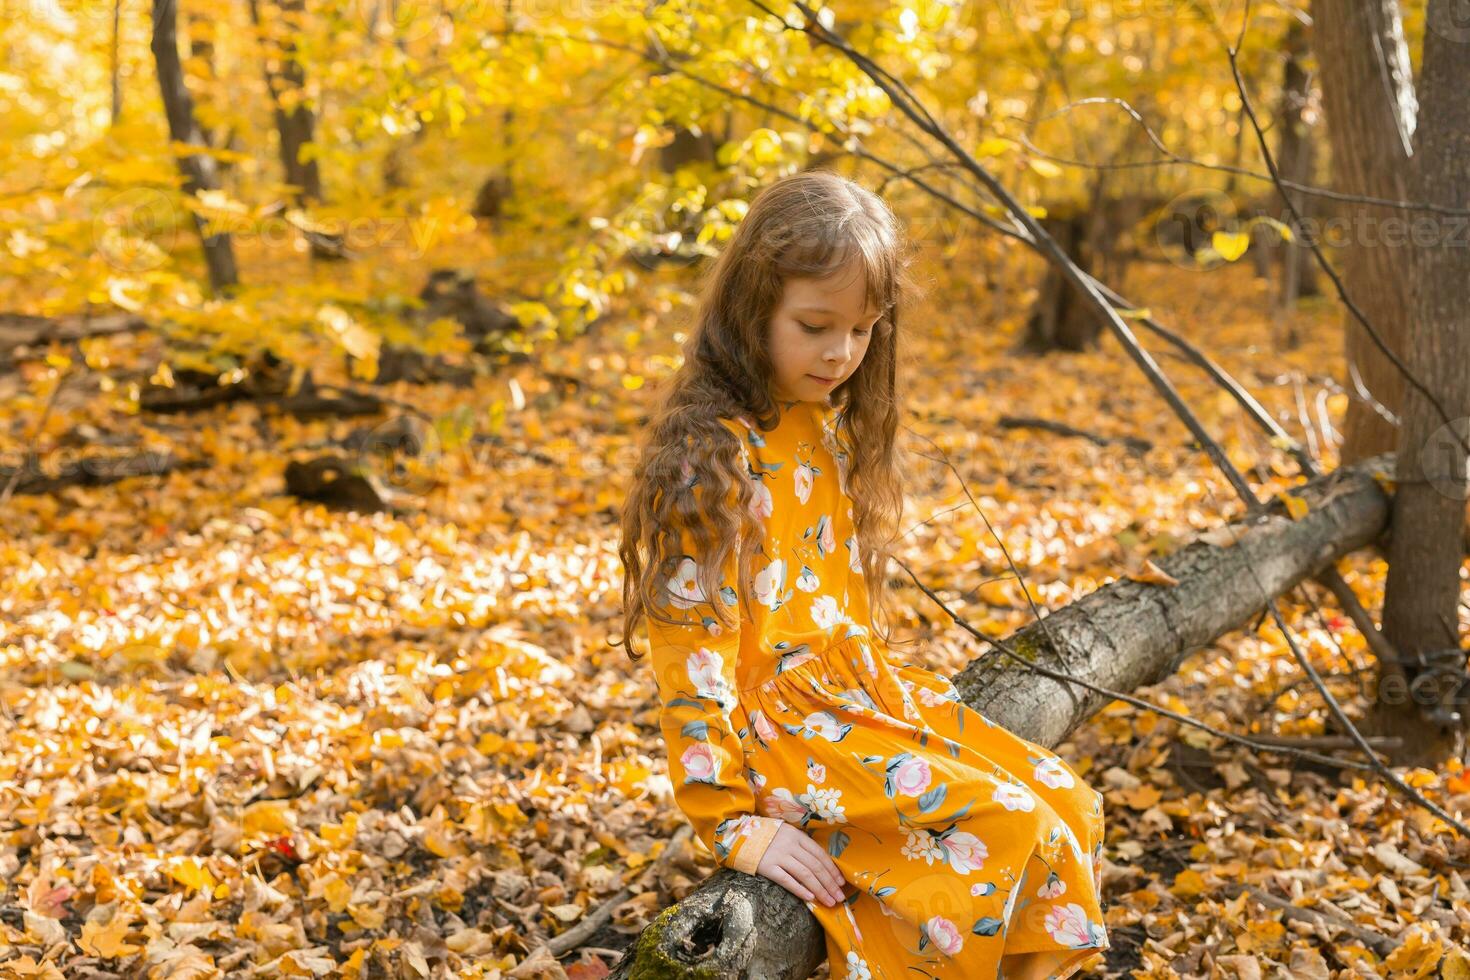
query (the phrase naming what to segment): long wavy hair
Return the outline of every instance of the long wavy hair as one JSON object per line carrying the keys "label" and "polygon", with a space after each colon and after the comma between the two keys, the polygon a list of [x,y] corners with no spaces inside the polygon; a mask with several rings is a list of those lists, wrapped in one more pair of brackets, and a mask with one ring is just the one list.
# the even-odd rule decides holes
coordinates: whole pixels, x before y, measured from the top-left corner
{"label": "long wavy hair", "polygon": [[[770,323],[789,277],[823,278],[840,270],[856,257],[865,277],[868,301],[882,311],[858,370],[831,392],[837,447],[848,454],[847,485],[874,630],[890,642],[886,569],[905,506],[905,492],[894,454],[899,417],[900,310],[913,285],[908,273],[911,251],[890,208],[878,195],[833,172],[814,170],[782,178],[759,192],[717,260],[703,277],[696,325],[683,345],[683,363],[667,381],[641,439],[639,454],[621,514],[624,624],[621,645],[637,661],[631,638],[646,616],[671,625],[680,622],[659,611],[668,601],[667,584],[684,549],[680,538],[686,530],[699,556],[697,579],[702,595],[717,595],[721,570],[736,547],[742,619],[747,619],[751,562],[763,539],[763,529],[749,508],[754,491],[742,459],[740,440],[719,420],[745,416],[767,432],[779,421],[768,343]],[[715,614],[726,626],[724,605],[714,601]]]}

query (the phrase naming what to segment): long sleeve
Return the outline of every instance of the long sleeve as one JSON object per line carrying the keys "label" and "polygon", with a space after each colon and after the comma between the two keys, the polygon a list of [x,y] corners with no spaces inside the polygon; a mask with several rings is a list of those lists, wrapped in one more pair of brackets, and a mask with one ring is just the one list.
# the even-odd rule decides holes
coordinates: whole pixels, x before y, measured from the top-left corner
{"label": "long sleeve", "polygon": [[696,574],[697,559],[688,530],[683,530],[683,550],[674,574],[667,582],[668,603],[661,612],[688,625],[671,626],[649,618],[650,654],[661,701],[660,727],[667,751],[675,801],[701,840],[720,864],[753,874],[782,820],[756,814],[755,792],[746,775],[742,742],[750,723],[737,695],[736,665],[740,644],[737,549],[733,548],[719,578],[721,586],[715,598],[737,620],[735,628],[721,628],[711,602],[701,593]]}

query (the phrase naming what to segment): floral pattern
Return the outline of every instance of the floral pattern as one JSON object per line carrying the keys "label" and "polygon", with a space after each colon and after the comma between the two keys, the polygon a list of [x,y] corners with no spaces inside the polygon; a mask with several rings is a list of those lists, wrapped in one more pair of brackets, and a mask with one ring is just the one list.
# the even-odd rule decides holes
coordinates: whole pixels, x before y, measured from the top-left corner
{"label": "floral pattern", "polygon": [[[740,583],[732,547],[713,597],[701,595],[689,536],[666,587],[669,624],[650,619],[651,658],[662,704],[660,716],[675,801],[720,864],[753,872],[777,825],[793,825],[822,846],[843,874],[845,900],[832,907],[806,902],[824,930],[834,978],[1063,978],[1110,944],[1101,913],[1102,799],[1061,757],[1008,731],[966,705],[949,679],[916,664],[900,662],[871,634],[868,599],[847,485],[847,457],[839,450],[837,409],[820,402],[782,402],[774,428],[762,430],[748,417],[720,420],[737,439],[754,496],[750,509],[764,531],[746,583]],[[721,630],[714,612],[716,601],[742,617],[738,629]]]}

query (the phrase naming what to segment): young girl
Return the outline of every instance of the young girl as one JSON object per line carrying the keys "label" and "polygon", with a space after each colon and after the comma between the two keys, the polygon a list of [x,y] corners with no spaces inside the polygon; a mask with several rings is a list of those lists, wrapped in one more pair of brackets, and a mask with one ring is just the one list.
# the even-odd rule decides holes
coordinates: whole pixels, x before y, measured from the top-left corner
{"label": "young girl", "polygon": [[1100,912],[1103,800],[1060,757],[1000,727],[962,703],[949,680],[914,663],[894,663],[886,636],[875,638],[869,606],[883,613],[885,566],[904,503],[896,456],[899,300],[908,283],[902,244],[891,210],[869,190],[829,172],[808,172],[781,180],[760,193],[712,270],[684,361],[648,427],[623,514],[624,645],[646,619],[676,802],[721,865],[772,879],[802,899],[824,927],[833,978],[1066,978],[1109,943]]}

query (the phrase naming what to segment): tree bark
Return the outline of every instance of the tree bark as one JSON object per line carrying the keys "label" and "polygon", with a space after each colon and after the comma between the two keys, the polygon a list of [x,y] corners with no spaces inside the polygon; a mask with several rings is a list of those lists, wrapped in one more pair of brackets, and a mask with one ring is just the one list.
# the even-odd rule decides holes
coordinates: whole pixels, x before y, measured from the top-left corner
{"label": "tree bark", "polygon": [[[151,46],[172,140],[194,146],[206,147],[207,143],[195,119],[193,102],[186,85],[177,45],[177,0],[153,0],[152,12],[153,30]],[[201,238],[212,291],[218,295],[238,283],[238,275],[229,234],[222,233],[205,234],[205,220],[196,213],[194,219]],[[187,194],[197,197],[201,191],[218,189],[215,159],[207,154],[179,156],[178,164]]]}
{"label": "tree bark", "polygon": [[122,0],[113,0],[109,55],[111,106],[110,120],[112,126],[116,126],[121,120],[123,108],[123,97],[121,84],[119,46],[120,42],[120,14]]}
{"label": "tree bark", "polygon": [[[1103,319],[1054,266],[1047,263],[1020,345],[1022,352],[1039,354],[1055,350],[1078,352],[1094,348],[1103,329]],[[1051,214],[1041,220],[1042,225],[1079,268],[1091,274],[1095,272],[1095,252],[1093,244],[1097,236],[1089,233],[1089,224],[1084,214],[1063,215]]]}
{"label": "tree bark", "polygon": [[[318,160],[302,158],[304,148],[315,139],[315,115],[306,99],[306,77],[291,33],[300,28],[300,20],[305,11],[304,0],[280,0],[277,15],[267,24],[261,16],[260,0],[249,0],[250,15],[264,46],[270,33],[269,51],[263,69],[277,127],[279,153],[285,182],[291,186],[295,205],[302,210],[325,199]],[[345,253],[341,236],[306,229],[311,257],[321,259],[342,259]],[[286,33],[284,41],[274,36],[279,29]],[[286,20],[284,28],[277,21]]]}
{"label": "tree bark", "polygon": [[[1410,385],[1405,392],[1398,452],[1400,485],[1396,488],[1383,619],[1383,634],[1404,658],[1460,649],[1459,604],[1467,490],[1465,441],[1470,441],[1470,370],[1470,247],[1464,218],[1416,212],[1413,224],[1411,333],[1407,361],[1416,378],[1431,391],[1453,421],[1447,424],[1425,393]],[[1420,88],[1422,103],[1415,140],[1412,199],[1458,209],[1470,207],[1470,175],[1464,167],[1470,156],[1470,102],[1465,99],[1465,79],[1470,76],[1470,47],[1450,30],[1435,29],[1436,23],[1450,27],[1448,3],[1432,0],[1427,15]],[[1437,698],[1387,697],[1388,692],[1409,690],[1399,683],[1384,685],[1374,713],[1380,731],[1405,737],[1396,759],[1408,764],[1435,766],[1457,750],[1456,737],[1464,730],[1449,713],[1463,706],[1446,704],[1441,725],[1433,723]],[[1400,673],[1409,684],[1424,670],[1413,662],[1384,664],[1385,674]],[[1455,674],[1445,675],[1450,681],[1464,681],[1463,654]]]}
{"label": "tree bark", "polygon": [[[1300,21],[1292,20],[1288,28],[1284,49],[1286,55],[1278,123],[1280,130],[1277,153],[1278,168],[1283,178],[1301,184],[1315,184],[1316,157],[1314,128],[1311,122],[1311,82],[1303,62],[1307,47],[1307,33]],[[1290,312],[1300,297],[1317,295],[1319,291],[1316,274],[1317,266],[1308,249],[1297,240],[1283,243],[1272,249],[1279,257],[1280,287],[1276,295],[1278,310]],[[1297,190],[1287,192],[1295,211],[1310,221],[1317,211],[1315,198]],[[1295,348],[1299,339],[1293,326],[1286,341],[1287,348]],[[1284,204],[1277,208],[1279,221],[1289,221],[1289,213]]]}
{"label": "tree bark", "polygon": [[[1168,589],[1123,578],[1011,635],[1006,644],[1033,663],[1121,692],[1164,679],[1189,655],[1263,611],[1266,601],[1319,572],[1340,557],[1380,539],[1393,504],[1373,472],[1393,473],[1393,456],[1383,455],[1317,479],[1293,491],[1309,504],[1305,517],[1292,521],[1275,506],[1250,523],[1230,526],[1239,539],[1224,548],[1199,540],[1159,564],[1181,584]],[[721,868],[678,904],[665,910],[647,926],[613,971],[613,976],[707,977],[798,978],[810,976],[826,954],[820,926],[799,899],[768,879]],[[999,651],[972,662],[952,679],[963,701],[1001,726],[1050,749],[1108,701],[1106,697],[1016,667]]]}
{"label": "tree bark", "polygon": [[[1416,98],[1397,0],[1312,0],[1313,44],[1319,63],[1335,190],[1347,193],[1408,201],[1407,177],[1416,111]],[[1403,357],[1410,304],[1405,258],[1404,211],[1346,202],[1342,213],[1347,220],[1343,273],[1354,300],[1392,351]],[[1365,390],[1391,414],[1400,412],[1404,385],[1401,376],[1350,312],[1345,313],[1346,390]],[[1395,425],[1364,399],[1352,398],[1346,414],[1341,459],[1346,463],[1395,448],[1397,440]]]}

